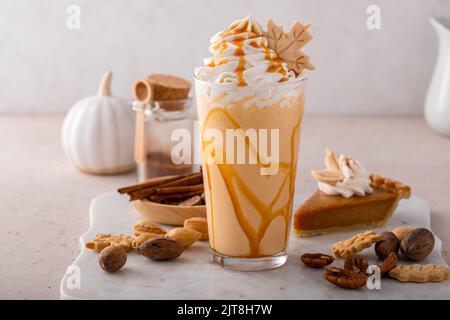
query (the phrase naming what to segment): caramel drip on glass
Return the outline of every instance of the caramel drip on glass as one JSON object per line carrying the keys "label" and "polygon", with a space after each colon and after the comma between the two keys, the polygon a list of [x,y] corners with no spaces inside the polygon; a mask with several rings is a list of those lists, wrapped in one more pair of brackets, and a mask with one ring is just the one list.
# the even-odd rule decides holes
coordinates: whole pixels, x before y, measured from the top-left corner
{"label": "caramel drip on glass", "polygon": [[[283,216],[285,223],[285,229],[286,243],[289,236],[290,218],[290,214],[292,207],[295,177],[296,172],[295,155],[295,138],[301,124],[302,113],[300,113],[299,118],[291,134],[290,141],[290,163],[281,162],[279,166],[281,170],[288,171],[282,183],[274,198],[268,206],[254,193],[238,174],[234,165],[224,164],[215,164],[218,168],[224,182],[240,227],[246,236],[249,242],[249,254],[245,257],[259,257],[263,255],[260,252],[260,244],[271,222],[278,216]],[[255,230],[246,216],[239,202],[238,193],[238,189],[255,209],[261,217],[260,227]],[[242,126],[227,112],[219,107],[210,111],[204,121],[204,125],[202,131],[202,138],[205,129],[210,118],[217,113],[222,114],[231,124],[234,129],[242,129]],[[289,200],[277,210],[273,210],[274,205],[276,204],[288,182]],[[205,164],[206,170],[208,177],[208,186],[212,188],[210,177],[210,168],[211,164]],[[255,152],[256,149],[246,138],[245,143],[248,151]],[[210,202],[211,216],[213,216],[213,210],[212,191],[210,188]],[[257,153],[257,167],[263,166]],[[236,188],[232,185],[232,181],[236,182],[239,188]],[[223,155],[222,159],[226,159],[224,150],[222,150]],[[206,145],[202,143],[204,152]]]}
{"label": "caramel drip on glass", "polygon": [[[211,226],[214,226],[214,215],[212,202],[212,191],[211,176],[209,166],[206,164],[205,164],[207,179],[206,179],[208,184],[209,192],[210,209],[211,213],[210,216],[211,222]],[[212,227],[211,230],[211,244],[214,249],[215,247],[215,242],[214,227]]]}

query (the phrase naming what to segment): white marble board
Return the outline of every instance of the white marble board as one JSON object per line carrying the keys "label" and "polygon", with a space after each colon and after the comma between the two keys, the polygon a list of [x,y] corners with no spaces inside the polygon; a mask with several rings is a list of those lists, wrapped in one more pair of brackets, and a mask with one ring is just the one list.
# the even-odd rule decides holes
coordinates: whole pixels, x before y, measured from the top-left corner
{"label": "white marble board", "polygon": [[[131,206],[126,197],[112,192],[95,197],[90,206],[90,229],[80,237],[80,246],[81,252],[63,277],[60,288],[61,299],[433,299],[450,299],[450,280],[439,283],[416,284],[412,283],[400,283],[392,279],[382,279],[380,290],[370,290],[365,287],[358,290],[349,290],[338,288],[322,279],[323,270],[310,269],[298,262],[299,256],[306,252],[330,252],[333,243],[351,236],[354,232],[307,238],[291,237],[289,247],[289,258],[287,264],[275,270],[252,272],[241,272],[226,270],[217,265],[209,263],[208,242],[199,242],[184,252],[182,256],[176,260],[164,262],[153,262],[136,253],[130,253],[125,267],[117,273],[111,274],[104,272],[99,268],[97,254],[84,248],[84,243],[94,238],[97,233],[123,233],[131,235],[134,223],[141,218],[140,214]],[[401,225],[420,226],[430,228],[430,211],[425,201],[414,195],[411,199],[402,201],[387,226],[376,231],[388,230]],[[421,263],[445,263],[441,255],[441,241],[437,238],[433,253]],[[375,263],[373,248],[363,252],[370,262]],[[307,196],[296,197],[295,208]]]}

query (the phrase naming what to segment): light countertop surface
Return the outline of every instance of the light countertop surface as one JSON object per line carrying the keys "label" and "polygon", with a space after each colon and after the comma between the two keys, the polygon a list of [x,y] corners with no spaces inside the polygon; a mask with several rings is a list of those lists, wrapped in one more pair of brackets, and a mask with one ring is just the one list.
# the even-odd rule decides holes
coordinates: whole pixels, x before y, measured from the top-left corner
{"label": "light countertop surface", "polygon": [[[0,119],[0,230],[0,249],[1,299],[59,299],[59,284],[66,269],[79,253],[78,238],[88,227],[88,210],[91,199],[101,193],[113,191],[121,186],[132,183],[137,179],[135,173],[115,176],[94,176],[81,173],[65,160],[60,141],[60,133],[63,116],[10,116],[2,115]],[[448,252],[450,245],[450,205],[448,199],[450,195],[450,139],[434,134],[421,117],[305,117],[302,135],[296,192],[306,193],[315,190],[315,183],[308,173],[312,169],[321,169],[323,165],[323,147],[327,146],[338,152],[343,152],[360,160],[368,170],[397,179],[412,186],[413,192],[427,201],[432,211],[431,219],[432,229],[443,240],[443,256],[449,262]]]}

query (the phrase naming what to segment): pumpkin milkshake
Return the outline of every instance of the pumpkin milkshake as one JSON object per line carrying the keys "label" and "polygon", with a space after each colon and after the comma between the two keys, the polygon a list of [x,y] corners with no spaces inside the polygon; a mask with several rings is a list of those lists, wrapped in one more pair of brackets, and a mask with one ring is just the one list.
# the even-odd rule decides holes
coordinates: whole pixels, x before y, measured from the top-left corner
{"label": "pumpkin milkshake", "polygon": [[304,68],[313,69],[308,57],[301,53],[300,48],[311,39],[306,27],[296,22],[287,34],[269,19],[268,30],[264,31],[258,23],[249,16],[232,24],[229,28],[216,34],[211,40],[210,52],[214,55],[205,61],[205,66],[195,69],[195,84],[200,131],[209,235],[212,261],[221,263],[224,267],[237,270],[259,270],[273,268],[284,264],[286,260],[295,182],[296,167],[304,104],[304,94],[305,78],[300,75]]}

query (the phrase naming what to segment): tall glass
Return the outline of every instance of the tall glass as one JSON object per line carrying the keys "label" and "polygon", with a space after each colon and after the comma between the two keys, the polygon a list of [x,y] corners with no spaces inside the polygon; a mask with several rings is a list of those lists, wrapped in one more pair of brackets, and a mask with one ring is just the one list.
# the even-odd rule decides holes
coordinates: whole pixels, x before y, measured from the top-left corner
{"label": "tall glass", "polygon": [[200,134],[210,246],[211,261],[216,262],[229,269],[254,271],[275,268],[284,264],[287,259],[287,249],[290,230],[298,151],[304,106],[304,90],[306,79],[305,78],[269,86],[233,86],[206,82],[195,79],[197,109],[200,126]]}

